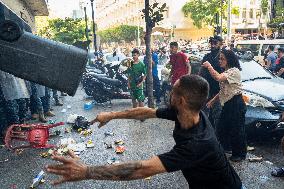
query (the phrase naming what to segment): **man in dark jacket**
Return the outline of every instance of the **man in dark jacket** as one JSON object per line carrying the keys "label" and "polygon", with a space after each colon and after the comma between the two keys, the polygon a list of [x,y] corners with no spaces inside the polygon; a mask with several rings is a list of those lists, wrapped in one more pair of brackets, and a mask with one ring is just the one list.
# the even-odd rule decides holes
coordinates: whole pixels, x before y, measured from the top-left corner
{"label": "man in dark jacket", "polygon": [[[222,49],[223,43],[223,39],[219,36],[215,36],[210,38],[209,42],[211,47],[211,52],[205,55],[202,61],[202,63],[206,62],[206,61],[210,62],[213,68],[221,74],[222,70],[219,64],[219,60],[220,50]],[[219,92],[220,88],[219,87],[219,82],[212,78],[212,77],[208,70],[201,67],[201,69],[199,75],[205,79],[206,79],[209,84],[210,89],[209,92],[209,100],[216,96]],[[221,106],[219,102],[218,102],[214,104],[214,105],[210,110],[206,110],[209,115],[209,119],[214,128],[215,128],[218,122],[220,116],[221,110]]]}

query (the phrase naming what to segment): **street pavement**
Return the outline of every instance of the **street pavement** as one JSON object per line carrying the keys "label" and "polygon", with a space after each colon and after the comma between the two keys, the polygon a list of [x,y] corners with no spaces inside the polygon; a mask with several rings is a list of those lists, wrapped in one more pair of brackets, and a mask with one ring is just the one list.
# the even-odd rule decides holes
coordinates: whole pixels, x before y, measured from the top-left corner
{"label": "street pavement", "polygon": [[[58,143],[60,139],[71,137],[77,142],[84,142],[92,138],[95,144],[95,148],[89,148],[80,154],[80,158],[87,164],[100,165],[105,165],[109,159],[116,158],[121,162],[151,158],[151,156],[166,152],[172,148],[174,144],[172,133],[174,126],[173,122],[163,120],[153,119],[142,122],[133,120],[116,120],[112,121],[99,130],[96,125],[91,126],[93,133],[91,136],[85,137],[76,132],[64,133],[64,129],[71,126],[67,125],[56,128],[62,131],[62,137],[58,136],[51,138],[50,143],[54,144]],[[0,177],[1,184],[0,188],[7,189],[29,188],[34,177],[42,170],[45,165],[52,163],[51,159],[39,157],[39,153],[48,151],[41,149],[26,149],[20,154],[13,153],[2,147],[0,150]],[[177,189],[188,188],[186,181],[181,172],[169,173],[154,176],[149,179],[125,182],[115,181],[85,181],[63,184],[56,188],[97,189],[101,188],[106,189],[134,189],[138,188],[171,189]],[[247,160],[241,163],[233,164],[247,189],[284,189],[284,179],[270,177],[270,172],[275,166],[272,162],[266,161],[264,156],[265,161],[256,163],[252,163]],[[77,94],[73,97],[65,97],[63,107],[53,107],[57,117],[51,119],[57,122],[63,121],[66,122],[68,115],[73,114],[83,115],[90,120],[94,119],[97,113],[104,111],[117,111],[127,109],[131,107],[131,100],[117,100],[113,101],[111,106],[108,104],[104,106],[98,104],[91,110],[86,111],[83,107],[88,100],[82,90],[78,89]],[[112,143],[118,139],[122,139],[125,143],[126,151],[121,155],[117,155],[113,149],[106,149],[104,143]],[[38,188],[53,188],[50,184],[51,180],[56,179],[55,175],[47,175],[45,183],[40,185]],[[277,165],[284,164],[283,157],[277,157]],[[114,132],[114,136],[105,137],[104,133],[108,131]],[[60,112],[63,109],[67,109],[65,113]],[[69,105],[71,109],[66,108]],[[254,156],[250,153],[249,156]]]}

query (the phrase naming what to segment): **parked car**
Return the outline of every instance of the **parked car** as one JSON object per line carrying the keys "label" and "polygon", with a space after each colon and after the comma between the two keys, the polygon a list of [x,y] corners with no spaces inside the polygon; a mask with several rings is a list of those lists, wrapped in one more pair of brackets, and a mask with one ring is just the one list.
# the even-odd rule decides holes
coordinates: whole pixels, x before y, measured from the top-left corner
{"label": "parked car", "polygon": [[281,78],[274,75],[254,60],[249,61],[241,61],[242,71],[241,71],[244,94],[243,95],[247,102],[247,106],[246,121],[248,135],[253,135],[260,136],[273,134],[278,135],[278,134],[283,136],[284,127],[284,123],[276,124],[281,114],[284,110],[284,79]]}

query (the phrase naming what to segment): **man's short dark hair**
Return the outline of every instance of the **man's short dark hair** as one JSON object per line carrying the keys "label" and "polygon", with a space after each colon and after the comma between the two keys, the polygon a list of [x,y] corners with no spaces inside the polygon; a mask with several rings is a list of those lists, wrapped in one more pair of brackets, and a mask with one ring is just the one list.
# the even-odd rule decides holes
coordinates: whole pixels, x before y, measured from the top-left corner
{"label": "man's short dark hair", "polygon": [[136,54],[140,55],[140,51],[139,50],[135,48],[135,49],[132,50],[132,54]]}
{"label": "man's short dark hair", "polygon": [[216,35],[214,36],[209,38],[209,42],[210,44],[216,42],[223,42],[223,38],[220,36]]}
{"label": "man's short dark hair", "polygon": [[178,95],[183,96],[186,98],[190,111],[191,110],[195,112],[199,112],[205,104],[207,102],[209,91],[209,85],[207,81],[203,78],[197,75],[186,75],[182,77],[181,77],[179,81],[179,86],[177,86],[176,91]]}
{"label": "man's short dark hair", "polygon": [[178,43],[176,42],[171,42],[170,45],[170,47],[175,46],[173,47],[178,47]]}
{"label": "man's short dark hair", "polygon": [[284,48],[278,48],[278,52],[284,53]]}
{"label": "man's short dark hair", "polygon": [[273,45],[269,45],[268,48],[269,50],[274,51],[274,46]]}

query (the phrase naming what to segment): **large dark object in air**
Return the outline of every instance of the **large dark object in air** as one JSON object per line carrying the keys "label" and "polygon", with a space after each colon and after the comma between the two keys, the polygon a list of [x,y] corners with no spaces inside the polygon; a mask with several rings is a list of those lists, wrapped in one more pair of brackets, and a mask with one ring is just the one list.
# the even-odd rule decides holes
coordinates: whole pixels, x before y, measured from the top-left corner
{"label": "large dark object in air", "polygon": [[75,94],[87,62],[87,51],[72,46],[42,38],[27,32],[15,22],[10,20],[6,20],[4,21],[0,21],[0,70],[2,70],[23,79],[35,82],[53,89],[65,92],[72,96]]}

